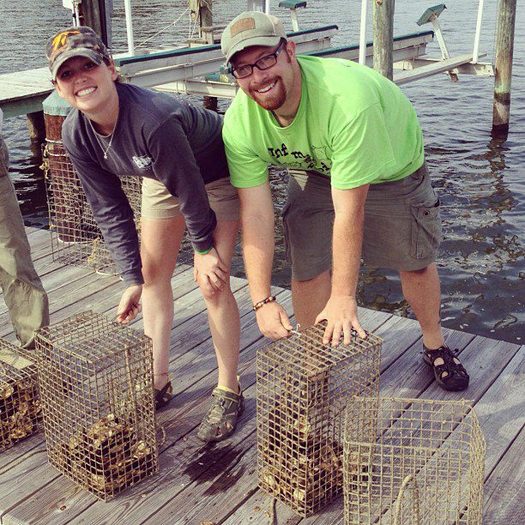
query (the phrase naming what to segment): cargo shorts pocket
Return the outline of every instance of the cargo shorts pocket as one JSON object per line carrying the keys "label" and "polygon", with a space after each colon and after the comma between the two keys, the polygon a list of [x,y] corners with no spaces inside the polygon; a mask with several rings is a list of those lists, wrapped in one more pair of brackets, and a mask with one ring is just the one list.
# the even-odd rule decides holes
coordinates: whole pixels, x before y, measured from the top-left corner
{"label": "cargo shorts pocket", "polygon": [[411,256],[417,259],[426,259],[436,254],[442,239],[442,229],[440,215],[440,202],[439,199],[431,206],[412,206],[411,211],[413,219],[412,223],[411,242]]}

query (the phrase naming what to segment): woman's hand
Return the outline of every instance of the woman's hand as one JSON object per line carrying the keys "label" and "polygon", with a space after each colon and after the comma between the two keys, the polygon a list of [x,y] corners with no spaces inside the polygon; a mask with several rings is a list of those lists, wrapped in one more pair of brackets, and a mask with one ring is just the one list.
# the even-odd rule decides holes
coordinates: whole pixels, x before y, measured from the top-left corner
{"label": "woman's hand", "polygon": [[207,297],[211,296],[222,289],[227,284],[228,276],[227,268],[221,260],[214,247],[206,254],[194,253],[194,279],[201,289],[204,296]]}
{"label": "woman's hand", "polygon": [[142,285],[132,285],[127,288],[122,295],[118,307],[116,321],[122,324],[127,324],[136,318],[137,314],[141,311],[140,300],[142,292]]}

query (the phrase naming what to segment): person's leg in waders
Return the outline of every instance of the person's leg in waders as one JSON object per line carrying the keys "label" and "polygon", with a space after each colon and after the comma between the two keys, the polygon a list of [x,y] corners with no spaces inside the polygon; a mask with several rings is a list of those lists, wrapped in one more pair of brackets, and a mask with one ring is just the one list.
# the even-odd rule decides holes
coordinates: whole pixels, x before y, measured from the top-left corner
{"label": "person's leg in waders", "polygon": [[16,336],[23,348],[33,348],[35,334],[40,328],[49,324],[49,316],[48,297],[36,272],[31,257],[30,248],[16,196],[13,184],[8,175],[8,151],[3,139],[0,135],[0,283]]}

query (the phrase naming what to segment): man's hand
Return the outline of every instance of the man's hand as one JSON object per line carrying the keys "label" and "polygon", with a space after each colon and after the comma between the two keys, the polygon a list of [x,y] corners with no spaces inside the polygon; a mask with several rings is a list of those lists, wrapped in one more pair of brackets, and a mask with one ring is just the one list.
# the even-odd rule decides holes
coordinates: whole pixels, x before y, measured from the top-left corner
{"label": "man's hand", "polygon": [[277,340],[289,336],[293,327],[290,322],[285,310],[281,305],[274,301],[269,303],[265,304],[256,311],[257,322],[260,330],[263,335],[273,340]]}
{"label": "man's hand", "polygon": [[366,333],[360,325],[357,315],[357,303],[355,297],[351,296],[333,296],[332,294],[325,307],[317,317],[315,323],[317,323],[323,320],[327,320],[327,326],[324,333],[323,340],[323,344],[331,344],[334,348],[339,344],[342,333],[344,344],[350,344],[351,340],[352,330],[353,328],[362,339],[366,338]]}
{"label": "man's hand", "polygon": [[127,288],[122,295],[118,307],[116,321],[122,324],[127,324],[133,320],[141,310],[140,301],[142,290],[142,285],[132,285]]}
{"label": "man's hand", "polygon": [[209,297],[221,289],[227,284],[228,274],[227,268],[221,260],[214,247],[206,254],[195,253],[194,258],[194,279],[201,289],[205,297]]}

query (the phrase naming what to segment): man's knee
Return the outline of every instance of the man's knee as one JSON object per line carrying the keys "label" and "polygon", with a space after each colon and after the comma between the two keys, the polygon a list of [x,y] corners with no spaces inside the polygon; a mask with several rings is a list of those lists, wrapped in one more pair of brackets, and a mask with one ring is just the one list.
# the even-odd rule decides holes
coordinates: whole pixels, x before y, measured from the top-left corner
{"label": "man's knee", "polygon": [[423,268],[414,270],[406,271],[400,271],[401,276],[402,275],[413,276],[422,276],[426,273],[428,272],[428,266]]}
{"label": "man's knee", "polygon": [[330,271],[326,270],[316,274],[312,277],[305,278],[301,278],[293,277],[291,282],[296,286],[302,287],[313,286],[323,283],[330,279]]}
{"label": "man's knee", "polygon": [[408,270],[400,270],[399,274],[400,272],[401,277],[405,276],[410,277],[422,277],[431,273],[433,274],[436,268],[435,263],[432,263],[420,269]]}

